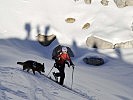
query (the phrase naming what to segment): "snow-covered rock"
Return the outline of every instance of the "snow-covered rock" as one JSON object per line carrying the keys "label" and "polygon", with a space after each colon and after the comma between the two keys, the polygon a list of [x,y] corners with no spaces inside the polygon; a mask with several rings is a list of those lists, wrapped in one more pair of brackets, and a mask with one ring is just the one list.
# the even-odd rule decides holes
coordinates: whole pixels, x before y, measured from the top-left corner
{"label": "snow-covered rock", "polygon": [[133,41],[129,41],[125,42],[117,43],[114,45],[114,48],[133,48]]}
{"label": "snow-covered rock", "polygon": [[83,1],[87,4],[91,4],[91,1],[93,0],[85,0]]}
{"label": "snow-covered rock", "polygon": [[126,6],[133,6],[133,0],[114,0],[115,4],[116,2],[117,7],[122,8]]}
{"label": "snow-covered rock", "polygon": [[109,2],[108,0],[102,0],[101,3],[102,5],[107,6]]}
{"label": "snow-covered rock", "polygon": [[38,42],[44,46],[47,46],[51,44],[56,38],[56,36],[54,34],[50,35],[44,35],[38,34],[37,37]]}
{"label": "snow-covered rock", "polygon": [[88,37],[86,41],[87,46],[90,47],[95,47],[104,49],[107,48],[113,48],[114,47],[112,43],[109,42],[96,37],[92,36],[90,37]]}

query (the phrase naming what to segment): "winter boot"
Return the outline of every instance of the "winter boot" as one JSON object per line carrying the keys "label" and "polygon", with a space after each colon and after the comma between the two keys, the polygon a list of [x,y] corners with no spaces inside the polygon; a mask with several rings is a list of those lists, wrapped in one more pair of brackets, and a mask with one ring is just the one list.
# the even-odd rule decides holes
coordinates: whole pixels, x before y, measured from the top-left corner
{"label": "winter boot", "polygon": [[54,76],[56,82],[58,82],[58,77],[57,77],[55,72],[53,72],[53,76]]}

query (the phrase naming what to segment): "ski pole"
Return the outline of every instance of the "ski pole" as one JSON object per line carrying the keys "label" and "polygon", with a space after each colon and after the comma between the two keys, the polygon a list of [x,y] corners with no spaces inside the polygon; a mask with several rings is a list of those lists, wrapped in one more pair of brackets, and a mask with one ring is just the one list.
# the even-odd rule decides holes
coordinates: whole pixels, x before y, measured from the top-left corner
{"label": "ski pole", "polygon": [[49,72],[47,76],[49,75],[54,67],[54,65]]}
{"label": "ski pole", "polygon": [[73,65],[72,77],[71,89],[72,89],[73,81],[73,77],[74,71],[74,67]]}

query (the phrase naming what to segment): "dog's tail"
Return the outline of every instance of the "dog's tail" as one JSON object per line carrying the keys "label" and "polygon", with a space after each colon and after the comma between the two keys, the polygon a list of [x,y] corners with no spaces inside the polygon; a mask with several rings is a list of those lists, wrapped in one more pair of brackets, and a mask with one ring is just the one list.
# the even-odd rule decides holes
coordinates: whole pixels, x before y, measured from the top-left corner
{"label": "dog's tail", "polygon": [[22,65],[25,63],[23,62],[17,62],[17,64]]}

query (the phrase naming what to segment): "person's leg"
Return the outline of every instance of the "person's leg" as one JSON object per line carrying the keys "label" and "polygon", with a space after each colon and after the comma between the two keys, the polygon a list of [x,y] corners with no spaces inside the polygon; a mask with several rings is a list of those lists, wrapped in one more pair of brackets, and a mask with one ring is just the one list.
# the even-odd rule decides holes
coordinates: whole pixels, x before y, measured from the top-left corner
{"label": "person's leg", "polygon": [[60,77],[60,73],[57,73],[53,72],[54,78],[55,76],[55,81],[58,82],[58,77]]}
{"label": "person's leg", "polygon": [[60,75],[60,66],[57,62],[56,64],[55,62],[54,67],[58,69],[59,72],[53,72],[53,75],[57,77],[61,76]]}
{"label": "person's leg", "polygon": [[53,74],[57,77],[61,76],[60,75],[60,72],[58,72]]}
{"label": "person's leg", "polygon": [[60,75],[60,83],[59,81],[60,85],[63,85],[65,77],[65,73],[63,72],[61,72]]}
{"label": "person's leg", "polygon": [[[60,73],[58,72],[53,72],[53,76],[55,77],[55,81],[58,82],[58,78],[60,75]],[[58,69],[59,71],[59,64],[56,62],[54,65],[54,67]]]}

